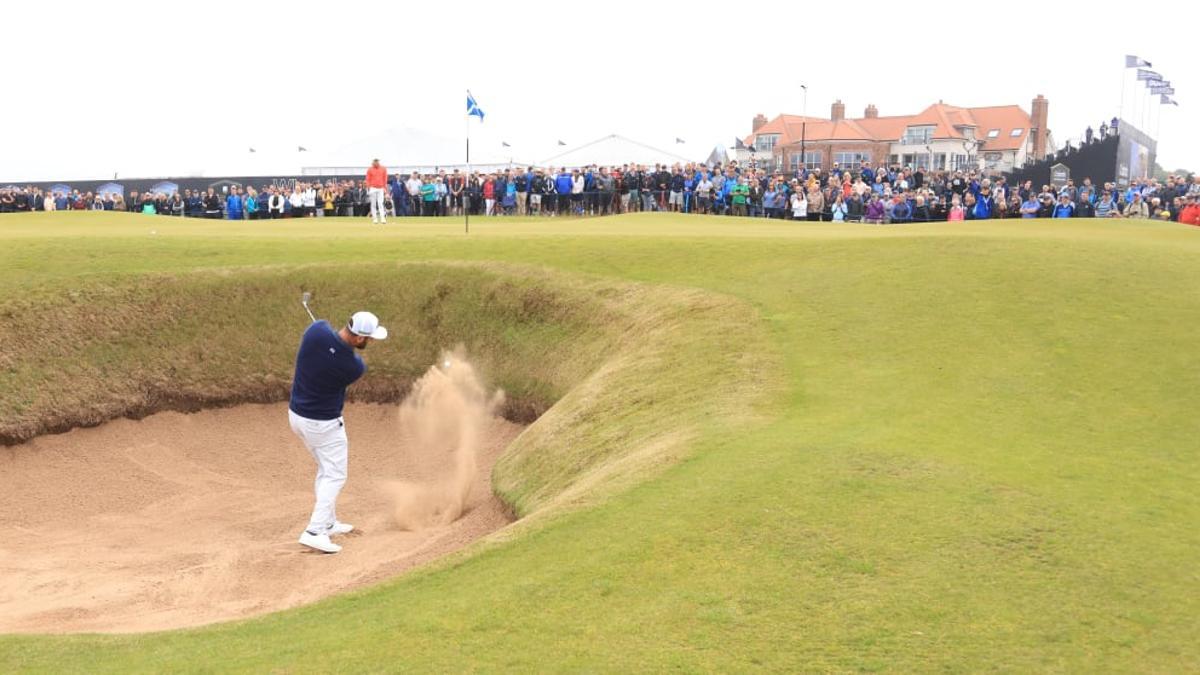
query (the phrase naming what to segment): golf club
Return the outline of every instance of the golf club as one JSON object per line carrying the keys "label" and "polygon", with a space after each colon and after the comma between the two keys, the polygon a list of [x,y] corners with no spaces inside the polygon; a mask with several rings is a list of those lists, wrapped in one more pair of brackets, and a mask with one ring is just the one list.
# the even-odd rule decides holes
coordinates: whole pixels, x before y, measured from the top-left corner
{"label": "golf club", "polygon": [[308,313],[312,322],[316,322],[317,320],[308,305],[312,294],[309,292],[302,292],[302,304],[305,309]]}

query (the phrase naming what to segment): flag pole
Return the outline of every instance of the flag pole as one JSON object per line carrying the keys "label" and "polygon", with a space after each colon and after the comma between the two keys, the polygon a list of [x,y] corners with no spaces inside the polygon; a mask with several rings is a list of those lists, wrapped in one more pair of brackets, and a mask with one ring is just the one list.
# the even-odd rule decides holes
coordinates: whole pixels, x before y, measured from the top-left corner
{"label": "flag pole", "polygon": [[[470,166],[470,155],[469,136],[470,122],[471,114],[466,115],[466,157],[467,173],[462,191],[463,202],[465,234],[469,234],[469,213],[470,205],[468,191],[467,189],[471,175]],[[468,96],[470,95],[468,90]]]}

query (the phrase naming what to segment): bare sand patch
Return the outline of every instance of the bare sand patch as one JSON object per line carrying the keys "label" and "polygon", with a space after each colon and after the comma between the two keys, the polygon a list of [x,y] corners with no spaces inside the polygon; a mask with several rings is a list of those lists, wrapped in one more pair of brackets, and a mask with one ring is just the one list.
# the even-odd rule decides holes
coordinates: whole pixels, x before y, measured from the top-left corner
{"label": "bare sand patch", "polygon": [[[458,549],[511,521],[489,484],[493,463],[523,427],[491,415],[490,400],[472,403],[490,414],[469,426],[475,442],[473,457],[463,458],[459,441],[440,442],[395,405],[353,404],[344,412],[350,443],[349,479],[338,503],[338,516],[359,529],[338,539],[345,549],[335,556],[313,552],[296,543],[312,506],[313,459],[289,429],[286,404],[248,405],[189,414],[165,412],[137,421],[124,419],[0,449],[0,512],[9,528],[0,546],[0,632],[132,632],[187,627],[281,610],[390,577]],[[454,517],[423,518],[404,511],[396,489],[441,491],[452,485]]]}

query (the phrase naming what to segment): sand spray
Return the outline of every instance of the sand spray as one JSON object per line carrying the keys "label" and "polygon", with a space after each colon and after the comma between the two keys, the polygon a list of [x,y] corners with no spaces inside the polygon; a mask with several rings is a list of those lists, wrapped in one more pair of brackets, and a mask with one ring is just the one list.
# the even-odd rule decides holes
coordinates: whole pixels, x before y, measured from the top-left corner
{"label": "sand spray", "polygon": [[400,406],[399,419],[402,431],[408,435],[418,452],[443,459],[438,464],[447,468],[444,474],[425,481],[387,481],[381,484],[392,497],[394,520],[401,529],[415,531],[449,524],[462,516],[466,508],[478,466],[477,459],[485,426],[504,403],[504,393],[500,390],[489,393],[476,370],[467,359],[463,347],[445,353],[414,385],[412,390]]}

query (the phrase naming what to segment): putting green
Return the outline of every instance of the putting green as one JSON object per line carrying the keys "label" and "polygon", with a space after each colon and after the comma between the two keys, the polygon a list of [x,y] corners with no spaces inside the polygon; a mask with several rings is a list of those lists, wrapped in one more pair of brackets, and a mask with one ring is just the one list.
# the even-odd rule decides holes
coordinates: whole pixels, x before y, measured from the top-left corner
{"label": "putting green", "polygon": [[[70,212],[0,219],[0,379],[5,425],[52,410],[63,382],[100,373],[120,384],[131,354],[155,354],[146,367],[172,364],[164,355],[250,323],[251,343],[262,345],[241,368],[271,393],[295,336],[257,329],[284,316],[309,278],[335,289],[340,302],[384,298],[385,283],[422,262],[432,276],[475,277],[463,289],[510,283],[567,298],[563,312],[532,310],[537,321],[519,321],[521,304],[471,316],[468,292],[452,316],[497,366],[500,379],[533,403],[554,404],[497,470],[501,490],[528,518],[506,535],[433,567],[358,593],[246,622],[144,636],[0,637],[0,670],[662,670],[1029,670],[1182,672],[1200,661],[1198,434],[1200,370],[1191,334],[1200,320],[1200,230],[1175,225],[1089,221],[1009,221],[882,228],[645,215],[606,219],[473,222],[469,238],[455,222],[405,221],[380,227],[349,220],[228,224]],[[145,313],[126,309],[166,288],[203,282],[220,289],[165,307],[173,322],[164,339],[139,339]],[[67,341],[39,335],[49,315],[94,322],[102,338],[78,349]],[[237,309],[264,306],[261,320]]]}

